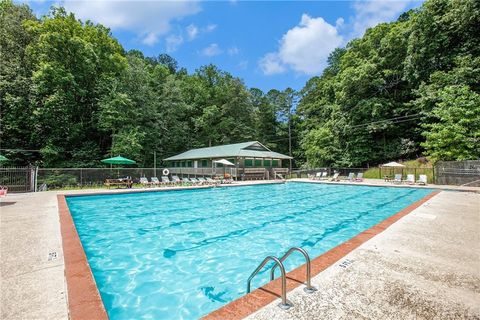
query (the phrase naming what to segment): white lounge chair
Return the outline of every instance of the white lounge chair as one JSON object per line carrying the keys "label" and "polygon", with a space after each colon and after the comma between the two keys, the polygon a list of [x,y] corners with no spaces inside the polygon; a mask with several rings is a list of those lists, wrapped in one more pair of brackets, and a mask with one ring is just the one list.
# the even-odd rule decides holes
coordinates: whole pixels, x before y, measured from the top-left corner
{"label": "white lounge chair", "polygon": [[150,186],[151,183],[150,183],[146,177],[141,177],[140,180],[140,184],[141,182],[142,186]]}
{"label": "white lounge chair", "polygon": [[322,175],[322,172],[317,172],[314,177],[313,180],[320,180]]}
{"label": "white lounge chair", "polygon": [[347,178],[345,179],[349,181],[354,181],[355,179],[355,174],[351,172],[350,172]]}
{"label": "white lounge chair", "polygon": [[157,177],[151,177],[151,185],[158,186],[161,184],[161,183]]}
{"label": "white lounge chair", "polygon": [[[180,178],[178,176],[174,175],[173,177],[172,175],[172,180],[173,184],[182,184],[182,180],[180,180]],[[163,181],[163,178],[162,179]]]}
{"label": "white lounge chair", "polygon": [[427,176],[425,175],[419,175],[419,179],[417,180],[417,184],[422,185],[427,185]]}
{"label": "white lounge chair", "polygon": [[361,173],[358,173],[356,179],[355,177],[355,181],[360,182],[364,181],[363,180],[363,172],[359,172]]}
{"label": "white lounge chair", "polygon": [[181,180],[182,184],[189,185],[191,183],[189,178],[181,178]]}
{"label": "white lounge chair", "polygon": [[415,182],[415,178],[414,174],[407,174],[407,177],[406,182],[411,185],[413,185]]}
{"label": "white lounge chair", "polygon": [[201,184],[199,180],[196,178],[190,178],[190,181],[195,185],[199,185]]}
{"label": "white lounge chair", "polygon": [[400,174],[395,174],[394,178],[393,183],[401,183],[403,182],[402,177],[402,175]]}
{"label": "white lounge chair", "polygon": [[330,181],[339,181],[341,180],[337,177],[339,177],[339,173],[335,173],[329,180]]}
{"label": "white lounge chair", "polygon": [[197,178],[197,179],[200,183],[202,185],[208,184],[208,183],[205,178],[201,177]]}
{"label": "white lounge chair", "polygon": [[161,183],[165,185],[173,184],[173,182],[167,177],[169,176],[162,176],[161,179],[162,180]]}
{"label": "white lounge chair", "polygon": [[218,185],[219,183],[219,181],[217,180],[215,180],[209,177],[207,177],[206,180],[207,182],[214,185]]}

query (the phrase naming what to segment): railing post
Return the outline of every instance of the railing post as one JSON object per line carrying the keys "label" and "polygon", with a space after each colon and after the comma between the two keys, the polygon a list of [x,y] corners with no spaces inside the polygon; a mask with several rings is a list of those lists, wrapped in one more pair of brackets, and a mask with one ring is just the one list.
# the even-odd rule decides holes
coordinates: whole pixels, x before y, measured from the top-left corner
{"label": "railing post", "polygon": [[[292,252],[296,251],[300,252],[304,257],[306,261],[306,286],[304,289],[305,292],[310,293],[317,291],[317,289],[311,285],[311,263],[310,258],[307,252],[303,249],[299,247],[291,247],[279,260],[283,263],[290,255]],[[276,270],[277,265],[274,265],[270,271],[270,279],[273,280],[274,278],[275,268]]]}
{"label": "railing post", "polygon": [[273,256],[267,256],[262,262],[255,270],[250,276],[247,281],[247,293],[250,293],[251,289],[251,281],[255,276],[265,265],[268,261],[273,260],[276,264],[275,263],[276,267],[278,265],[281,271],[282,279],[281,297],[282,301],[279,305],[280,308],[284,309],[288,309],[293,305],[287,301],[286,296],[286,274],[285,269],[281,261],[277,258]]}

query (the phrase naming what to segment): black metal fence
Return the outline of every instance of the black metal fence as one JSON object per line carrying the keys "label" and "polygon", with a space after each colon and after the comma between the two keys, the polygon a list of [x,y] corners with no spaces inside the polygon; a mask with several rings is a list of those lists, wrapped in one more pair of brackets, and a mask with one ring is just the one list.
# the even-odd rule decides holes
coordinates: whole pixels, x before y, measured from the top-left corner
{"label": "black metal fence", "polygon": [[41,190],[46,189],[73,188],[84,188],[99,187],[104,185],[105,179],[112,178],[131,177],[135,182],[139,180],[140,177],[152,177],[160,175],[161,177],[161,168],[153,169],[155,168],[40,168],[38,171],[37,184]]}
{"label": "black metal fence", "polygon": [[37,171],[37,167],[29,166],[25,167],[0,167],[0,185],[8,187],[8,192],[31,192],[36,191],[35,179]]}
{"label": "black metal fence", "polygon": [[[160,177],[164,168],[40,168],[29,166],[27,167],[0,167],[0,185],[9,187],[9,192],[28,192],[67,188],[90,188],[103,187],[106,178],[130,177],[136,182],[142,177]],[[295,169],[287,175],[287,178],[307,178],[319,172],[325,172],[331,177],[336,171],[342,176],[346,176],[350,173],[363,173],[365,179],[383,179],[387,177],[391,178],[396,174],[401,174],[404,180],[409,173],[415,175],[415,179],[419,180],[419,175],[426,175],[429,183],[459,185],[480,186],[480,160],[473,161],[440,162],[433,168],[387,168],[383,167],[367,168],[327,168]],[[185,176],[193,174],[185,172]]]}
{"label": "black metal fence", "polygon": [[480,186],[480,160],[468,160],[466,161],[446,161],[438,162],[435,167],[436,173],[436,180],[437,184],[454,185],[476,186]]}
{"label": "black metal fence", "polygon": [[362,168],[329,167],[325,167],[323,168],[301,169],[293,169],[287,178],[306,178],[314,176],[319,172],[326,172],[329,177],[333,176],[334,173],[338,172],[340,177],[345,177],[352,173],[356,175],[359,173],[363,173],[363,177],[367,179],[378,179],[393,178],[397,174],[401,174],[403,179],[406,179],[407,175],[412,174],[414,175],[416,180],[418,180],[420,175],[426,175],[428,183],[435,183],[435,168],[420,168],[398,167],[384,167]]}

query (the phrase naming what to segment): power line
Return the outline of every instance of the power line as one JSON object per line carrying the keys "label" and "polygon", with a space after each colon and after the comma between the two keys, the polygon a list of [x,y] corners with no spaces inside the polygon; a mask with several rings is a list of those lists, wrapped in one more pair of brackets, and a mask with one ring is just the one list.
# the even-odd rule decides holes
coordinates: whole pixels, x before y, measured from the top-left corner
{"label": "power line", "polygon": [[[379,124],[391,121],[393,125],[394,124],[402,123],[418,119],[423,115],[419,113],[415,114],[396,117],[382,120],[359,124],[360,125],[345,125],[351,129],[355,130],[362,129],[367,126],[373,124]],[[289,139],[288,136],[287,138],[275,139],[277,140],[264,141],[264,143],[272,143],[276,142],[285,141]],[[297,135],[296,136],[292,136],[292,138],[301,138],[299,137],[301,136]]]}

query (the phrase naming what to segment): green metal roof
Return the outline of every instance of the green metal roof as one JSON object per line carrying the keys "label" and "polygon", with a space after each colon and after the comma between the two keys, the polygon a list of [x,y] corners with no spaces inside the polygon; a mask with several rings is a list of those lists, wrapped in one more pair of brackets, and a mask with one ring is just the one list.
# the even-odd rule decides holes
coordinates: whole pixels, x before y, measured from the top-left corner
{"label": "green metal roof", "polygon": [[265,158],[286,159],[290,159],[292,157],[275,152],[274,152],[267,148],[257,141],[252,141],[241,143],[224,145],[195,149],[190,150],[174,156],[164,159],[165,161],[180,160],[202,159],[217,158],[240,157],[254,157]]}

